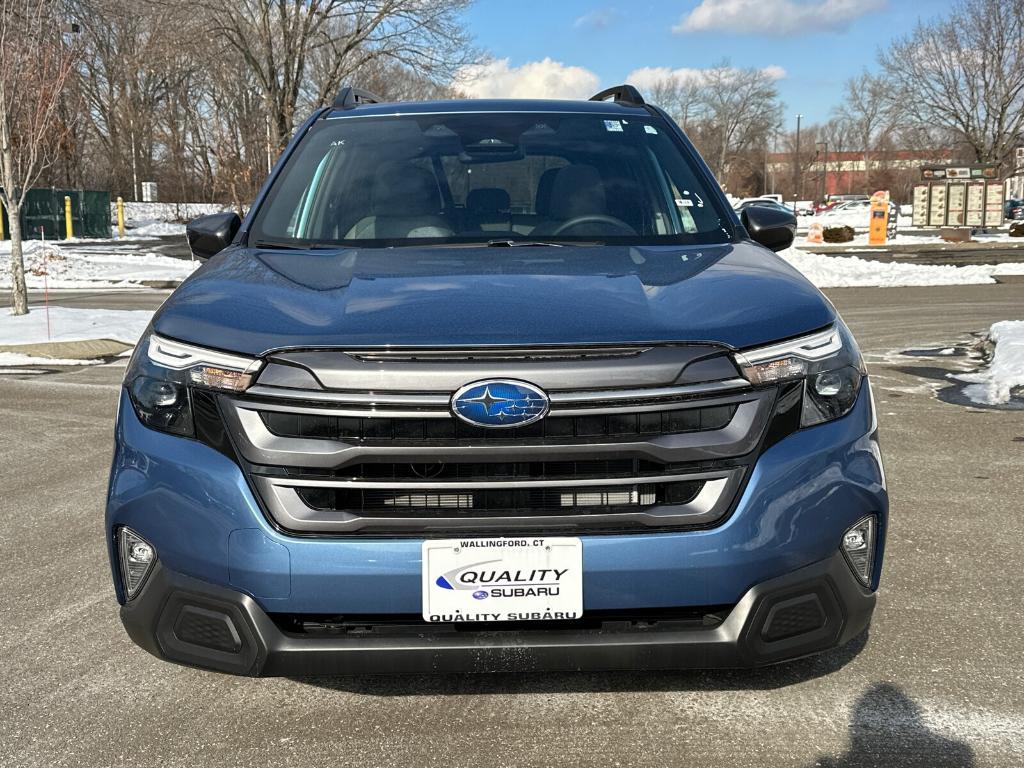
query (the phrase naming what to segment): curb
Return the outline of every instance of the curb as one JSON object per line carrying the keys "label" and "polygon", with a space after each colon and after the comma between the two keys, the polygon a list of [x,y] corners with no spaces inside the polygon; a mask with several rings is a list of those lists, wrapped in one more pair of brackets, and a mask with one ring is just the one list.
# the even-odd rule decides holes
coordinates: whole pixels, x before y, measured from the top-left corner
{"label": "curb", "polygon": [[119,355],[127,350],[132,349],[134,345],[108,339],[93,339],[87,340],[45,342],[30,344],[0,345],[0,352],[5,352],[21,354],[31,357],[44,358],[81,360],[112,357]]}

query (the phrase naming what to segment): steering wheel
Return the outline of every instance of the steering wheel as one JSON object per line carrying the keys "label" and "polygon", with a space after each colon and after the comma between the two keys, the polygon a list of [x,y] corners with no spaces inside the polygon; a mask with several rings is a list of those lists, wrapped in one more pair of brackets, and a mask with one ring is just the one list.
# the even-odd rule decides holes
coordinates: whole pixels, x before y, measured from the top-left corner
{"label": "steering wheel", "polygon": [[564,222],[555,229],[550,235],[555,236],[564,234],[569,230],[582,224],[604,224],[623,231],[627,235],[637,235],[635,229],[625,222],[617,218],[608,215],[596,214],[591,214],[574,217]]}

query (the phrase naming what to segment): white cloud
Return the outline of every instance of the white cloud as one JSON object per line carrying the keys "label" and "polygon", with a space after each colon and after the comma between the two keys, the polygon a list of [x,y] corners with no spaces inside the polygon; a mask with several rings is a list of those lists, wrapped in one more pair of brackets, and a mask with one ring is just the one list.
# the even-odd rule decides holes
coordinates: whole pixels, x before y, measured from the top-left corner
{"label": "white cloud", "polygon": [[463,69],[456,78],[456,86],[472,98],[525,98],[586,99],[599,90],[600,81],[597,75],[586,68],[564,64],[549,58],[512,67],[507,58]]}
{"label": "white cloud", "polygon": [[581,16],[575,20],[573,27],[578,29],[583,28],[606,29],[613,23],[618,16],[618,12],[612,8],[605,8],[591,11]]}
{"label": "white cloud", "polygon": [[885,7],[887,0],[702,0],[699,5],[680,19],[672,32],[683,33],[710,31],[775,36],[798,35],[811,35],[817,32],[844,29],[855,19]]}
{"label": "white cloud", "polygon": [[[685,82],[701,83],[705,80],[708,74],[712,69],[656,67],[644,67],[632,71],[626,77],[626,81],[642,90],[651,88],[659,82],[672,78]],[[776,65],[765,66],[761,71],[775,81],[787,77],[787,72],[783,67]],[[729,67],[731,71],[736,67]]]}

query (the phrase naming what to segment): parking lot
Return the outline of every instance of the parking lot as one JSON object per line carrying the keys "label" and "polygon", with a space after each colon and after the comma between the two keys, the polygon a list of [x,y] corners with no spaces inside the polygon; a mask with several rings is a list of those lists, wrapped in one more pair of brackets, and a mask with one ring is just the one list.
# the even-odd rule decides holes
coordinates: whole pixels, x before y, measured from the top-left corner
{"label": "parking lot", "polygon": [[[123,367],[115,364],[48,372],[10,372],[0,375],[0,633],[4,684],[0,688],[0,766],[266,766],[270,765],[451,766],[650,765],[785,766],[1018,766],[1024,764],[1024,636],[1020,620],[1024,551],[1020,533],[1024,484],[1024,411],[981,409],[952,402],[945,374],[966,359],[957,353],[930,357],[926,350],[964,346],[994,321],[1021,317],[1024,284],[891,289],[842,289],[828,292],[862,345],[873,377],[892,503],[892,521],[879,605],[868,639],[831,654],[764,670],[663,674],[517,675],[294,680],[227,677],[159,662],[131,644],[120,626],[107,563],[102,521],[116,395]],[[154,308],[161,293],[71,294],[55,300],[70,306]]]}

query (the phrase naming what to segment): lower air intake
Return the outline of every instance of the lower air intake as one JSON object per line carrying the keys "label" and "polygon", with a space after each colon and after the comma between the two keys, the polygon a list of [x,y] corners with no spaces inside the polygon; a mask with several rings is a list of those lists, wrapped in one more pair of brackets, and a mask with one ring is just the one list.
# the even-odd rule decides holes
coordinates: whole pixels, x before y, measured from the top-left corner
{"label": "lower air intake", "polygon": [[762,633],[763,639],[770,642],[782,640],[819,629],[824,626],[826,619],[825,612],[817,595],[811,594],[780,602],[771,608]]}

